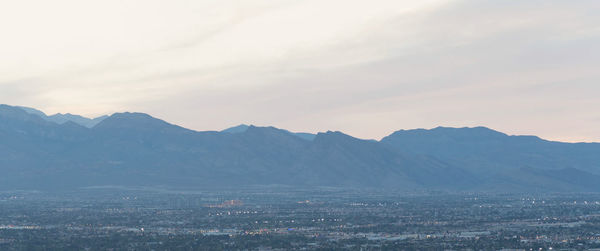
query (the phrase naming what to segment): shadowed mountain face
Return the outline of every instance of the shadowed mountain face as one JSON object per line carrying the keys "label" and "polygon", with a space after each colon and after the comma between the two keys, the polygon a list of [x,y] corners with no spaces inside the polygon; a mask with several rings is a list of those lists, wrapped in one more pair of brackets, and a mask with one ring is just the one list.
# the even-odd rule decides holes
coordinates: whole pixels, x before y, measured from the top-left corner
{"label": "shadowed mountain face", "polygon": [[398,131],[380,141],[361,140],[339,132],[312,134],[299,134],[272,127],[240,126],[220,132],[199,132],[177,126],[141,113],[118,113],[104,119],[90,129],[71,120],[61,123],[47,119],[43,113],[25,112],[22,108],[0,105],[0,169],[4,175],[0,176],[0,189],[54,189],[106,185],[188,187],[233,187],[257,185],[320,186],[399,189],[403,190],[426,189],[510,191],[600,191],[600,144],[571,144],[545,141],[531,136],[510,136],[485,128],[438,128],[430,130]]}

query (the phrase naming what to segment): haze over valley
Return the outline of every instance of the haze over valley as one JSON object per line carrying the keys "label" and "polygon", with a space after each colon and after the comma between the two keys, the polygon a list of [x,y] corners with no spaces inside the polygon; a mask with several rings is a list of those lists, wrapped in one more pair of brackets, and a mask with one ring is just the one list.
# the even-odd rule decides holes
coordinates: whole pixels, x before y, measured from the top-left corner
{"label": "haze over valley", "polygon": [[0,250],[171,250],[309,251],[338,250],[365,251],[484,250],[511,251],[600,250],[600,1],[596,0],[180,0],[51,0],[21,0],[0,2]]}

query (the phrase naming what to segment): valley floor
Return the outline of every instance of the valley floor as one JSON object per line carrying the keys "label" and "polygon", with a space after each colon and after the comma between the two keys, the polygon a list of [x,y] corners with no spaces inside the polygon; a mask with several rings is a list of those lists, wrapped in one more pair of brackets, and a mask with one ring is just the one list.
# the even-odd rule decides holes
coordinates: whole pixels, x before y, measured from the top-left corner
{"label": "valley floor", "polygon": [[582,250],[600,248],[600,194],[549,194],[543,195],[495,194],[401,193],[386,191],[356,191],[325,189],[258,189],[207,191],[176,191],[152,189],[96,188],[62,192],[14,191],[0,192],[0,249],[5,250],[286,250],[499,250],[506,249],[543,250]]}

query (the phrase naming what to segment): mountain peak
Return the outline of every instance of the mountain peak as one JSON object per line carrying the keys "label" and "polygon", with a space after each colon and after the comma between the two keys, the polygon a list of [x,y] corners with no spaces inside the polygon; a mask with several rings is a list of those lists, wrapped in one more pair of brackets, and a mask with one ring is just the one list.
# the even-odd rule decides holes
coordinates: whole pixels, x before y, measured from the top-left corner
{"label": "mountain peak", "polygon": [[43,117],[41,118],[48,116],[43,112],[34,108],[27,107],[21,106],[16,106],[16,108],[19,108],[30,114],[39,115],[37,116]]}
{"label": "mountain peak", "polygon": [[39,123],[43,123],[45,121],[37,115],[27,112],[20,107],[16,107],[3,104],[0,104],[0,117],[3,117],[17,119],[23,121],[30,121]]}
{"label": "mountain peak", "polygon": [[299,132],[299,133],[289,131],[284,129],[280,129],[275,127],[270,126],[268,127],[261,127],[253,125],[241,124],[240,125],[232,127],[225,129],[220,132],[232,134],[245,133],[249,131],[250,130],[259,130],[263,131],[266,130],[281,131],[292,135],[300,138],[307,141],[313,141],[316,136],[315,134]]}
{"label": "mountain peak", "polygon": [[507,137],[508,135],[486,127],[481,126],[477,127],[463,127],[459,128],[451,127],[444,127],[440,126],[432,129],[422,129],[400,130],[396,131],[390,135],[382,139],[382,141],[389,140],[394,137],[421,137],[425,136],[434,137],[439,139],[443,138],[464,139],[492,138],[500,138]]}
{"label": "mountain peak", "polygon": [[319,132],[316,136],[314,140],[316,142],[320,142],[339,141],[360,141],[362,140],[343,133],[339,131],[327,131],[325,132]]}
{"label": "mountain peak", "polygon": [[244,124],[240,124],[240,125],[228,128],[221,131],[222,132],[234,134],[237,133],[242,133],[247,131],[247,129],[251,126]]}
{"label": "mountain peak", "polygon": [[143,113],[137,113],[125,112],[123,113],[116,113],[103,120],[94,127],[94,129],[152,129],[173,127],[182,128],[178,126],[170,124],[162,120],[153,117],[147,114]]}

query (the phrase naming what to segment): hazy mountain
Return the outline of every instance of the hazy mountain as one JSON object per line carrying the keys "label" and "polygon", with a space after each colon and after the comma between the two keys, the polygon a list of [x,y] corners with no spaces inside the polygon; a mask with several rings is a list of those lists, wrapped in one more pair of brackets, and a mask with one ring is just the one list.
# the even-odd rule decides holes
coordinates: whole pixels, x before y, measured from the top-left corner
{"label": "hazy mountain", "polygon": [[[236,133],[242,133],[246,131],[250,126],[243,124],[237,126],[231,127],[221,131],[222,132],[235,134]],[[311,141],[316,137],[316,134],[300,132],[292,132],[285,130],[285,131],[298,137],[306,140]]]}
{"label": "hazy mountain", "polygon": [[249,126],[244,124],[240,124],[240,125],[232,127],[226,129],[221,131],[222,132],[235,134],[233,133],[242,133],[246,131],[249,127]]}
{"label": "hazy mountain", "polygon": [[70,121],[85,127],[91,128],[100,122],[108,117],[107,115],[102,116],[92,119],[81,116],[68,113],[64,114],[60,113],[48,116],[43,112],[39,110],[33,108],[25,107],[19,107],[28,113],[36,115],[45,120],[59,124],[63,124]]}
{"label": "hazy mountain", "polygon": [[358,139],[340,132],[326,132],[304,138],[295,133],[273,127],[239,126],[232,130],[199,132],[180,127],[142,113],[117,113],[104,119],[91,129],[69,120],[63,123],[50,122],[43,114],[0,104],[0,169],[3,174],[0,178],[0,187],[4,189],[50,189],[105,185],[191,187],[233,187],[253,185],[321,186],[365,188],[471,190],[506,191],[600,191],[600,177],[600,144],[572,144],[546,141],[533,136],[511,136],[485,128],[438,128],[430,130],[418,130],[398,131],[380,141]]}
{"label": "hazy mountain", "polygon": [[307,133],[299,132],[297,133],[292,133],[296,136],[306,140],[311,141],[315,139],[316,135],[317,134]]}
{"label": "hazy mountain", "polygon": [[67,113],[68,114],[62,114],[58,113],[60,114],[56,114],[49,116],[48,115],[48,120],[56,123],[61,124],[65,123],[69,121],[73,122],[86,127],[91,128],[98,124],[100,122],[109,117],[106,115],[102,116],[92,119],[87,118],[79,115],[75,115]]}
{"label": "hazy mountain", "polygon": [[382,139],[381,142],[398,150],[418,154],[424,154],[455,163],[473,171],[491,172],[506,169],[528,167],[532,168],[553,169],[575,168],[600,175],[600,143],[566,143],[547,141],[534,136],[511,136],[484,127],[468,128],[451,128],[439,127],[431,130],[418,129],[414,130],[400,130]]}

